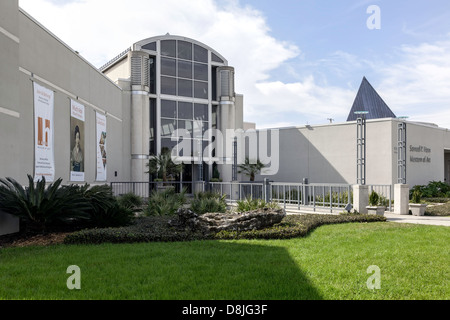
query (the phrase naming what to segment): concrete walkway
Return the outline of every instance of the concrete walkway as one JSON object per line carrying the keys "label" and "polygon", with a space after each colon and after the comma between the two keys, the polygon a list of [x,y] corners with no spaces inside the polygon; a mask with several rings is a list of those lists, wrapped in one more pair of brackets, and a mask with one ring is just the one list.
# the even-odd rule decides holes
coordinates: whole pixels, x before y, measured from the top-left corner
{"label": "concrete walkway", "polygon": [[420,216],[406,215],[402,215],[391,213],[385,213],[385,217],[387,218],[387,221],[403,223],[411,223],[418,224],[433,225],[450,226],[450,217],[430,216]]}
{"label": "concrete walkway", "polygon": [[[388,219],[386,220],[391,222],[406,223],[411,223],[429,225],[433,225],[450,226],[450,217],[432,216],[421,216],[405,215],[401,215],[393,213],[389,213],[385,212],[384,216]],[[316,211],[303,209],[301,210],[296,210],[295,208],[286,206],[286,214],[330,214],[337,215],[344,210],[336,210],[331,213],[329,209],[320,210],[322,209],[317,207]]]}

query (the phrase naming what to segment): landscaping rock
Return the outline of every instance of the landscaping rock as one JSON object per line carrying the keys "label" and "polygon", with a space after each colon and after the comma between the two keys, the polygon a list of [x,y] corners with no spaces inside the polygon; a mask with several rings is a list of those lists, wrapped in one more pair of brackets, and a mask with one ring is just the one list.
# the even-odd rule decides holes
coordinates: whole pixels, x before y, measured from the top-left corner
{"label": "landscaping rock", "polygon": [[251,230],[258,230],[273,226],[275,224],[281,222],[286,215],[284,209],[274,209],[266,208],[240,213],[206,213],[202,215],[198,215],[192,211],[186,208],[181,208],[177,211],[178,219],[169,221],[169,225],[181,229],[190,229],[194,231],[200,231],[204,233],[216,233],[223,230],[238,230],[242,231]]}

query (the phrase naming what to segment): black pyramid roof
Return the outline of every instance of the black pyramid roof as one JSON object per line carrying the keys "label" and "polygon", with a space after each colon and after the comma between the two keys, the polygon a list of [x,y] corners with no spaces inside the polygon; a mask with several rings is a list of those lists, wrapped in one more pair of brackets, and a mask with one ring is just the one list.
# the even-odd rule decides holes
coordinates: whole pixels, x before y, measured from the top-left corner
{"label": "black pyramid roof", "polygon": [[396,118],[395,114],[391,110],[371,85],[364,76],[361,84],[347,119],[347,121],[355,121],[358,117],[358,115],[354,113],[357,111],[367,111],[366,118],[367,119],[392,118]]}

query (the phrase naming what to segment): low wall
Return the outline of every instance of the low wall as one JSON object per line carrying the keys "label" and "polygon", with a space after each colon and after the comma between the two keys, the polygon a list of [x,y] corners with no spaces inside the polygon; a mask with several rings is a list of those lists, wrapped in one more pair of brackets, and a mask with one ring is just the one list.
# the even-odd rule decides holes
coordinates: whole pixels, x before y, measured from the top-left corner
{"label": "low wall", "polygon": [[3,235],[19,232],[19,218],[16,217],[6,213],[0,211],[0,236]]}

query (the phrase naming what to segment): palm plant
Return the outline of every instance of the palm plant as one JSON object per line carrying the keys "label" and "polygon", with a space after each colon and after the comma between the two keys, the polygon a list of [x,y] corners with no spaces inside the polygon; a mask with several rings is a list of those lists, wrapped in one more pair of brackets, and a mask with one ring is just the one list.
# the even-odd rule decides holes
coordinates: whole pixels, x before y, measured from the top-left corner
{"label": "palm plant", "polygon": [[0,209],[7,213],[17,216],[27,222],[38,225],[44,230],[46,225],[56,221],[60,221],[65,222],[76,219],[89,219],[88,211],[91,207],[88,201],[80,195],[78,186],[73,185],[65,186],[61,186],[62,178],[58,179],[46,187],[46,182],[44,177],[39,181],[35,185],[32,177],[28,174],[28,187],[24,187],[12,178],[0,179]]}
{"label": "palm plant", "polygon": [[244,174],[249,176],[250,177],[250,181],[254,181],[255,177],[255,175],[260,173],[261,169],[263,169],[266,165],[262,163],[258,158],[255,163],[254,161],[250,162],[249,158],[247,156],[243,164],[239,165],[239,173],[244,173]]}
{"label": "palm plant", "polygon": [[172,215],[176,214],[177,210],[186,203],[186,188],[183,188],[180,193],[177,193],[174,188],[168,188],[161,191],[154,190],[151,194],[148,201],[148,205],[144,212],[145,215],[150,216],[161,216]]}
{"label": "palm plant", "polygon": [[90,206],[89,213],[90,223],[95,226],[100,227],[110,227],[121,226],[129,224],[134,214],[132,210],[121,205],[117,199],[113,195],[112,188],[108,185],[97,185],[90,187],[86,184],[80,188],[80,196],[89,201]]}
{"label": "palm plant", "polygon": [[266,208],[273,209],[280,209],[279,205],[275,202],[266,202],[266,201],[262,199],[252,198],[254,199],[250,198],[247,197],[246,199],[237,201],[237,206],[236,210],[239,212],[243,212]]}
{"label": "palm plant", "polygon": [[211,192],[197,192],[194,196],[190,203],[191,207],[191,210],[198,214],[202,214],[210,212],[226,212],[227,208],[226,198],[226,194],[221,195],[217,193]]}
{"label": "palm plant", "polygon": [[179,174],[182,170],[182,164],[175,164],[172,159],[171,155],[170,150],[166,149],[158,155],[151,157],[149,161],[146,165],[149,169],[146,173],[155,174],[162,178],[165,183],[169,175]]}

